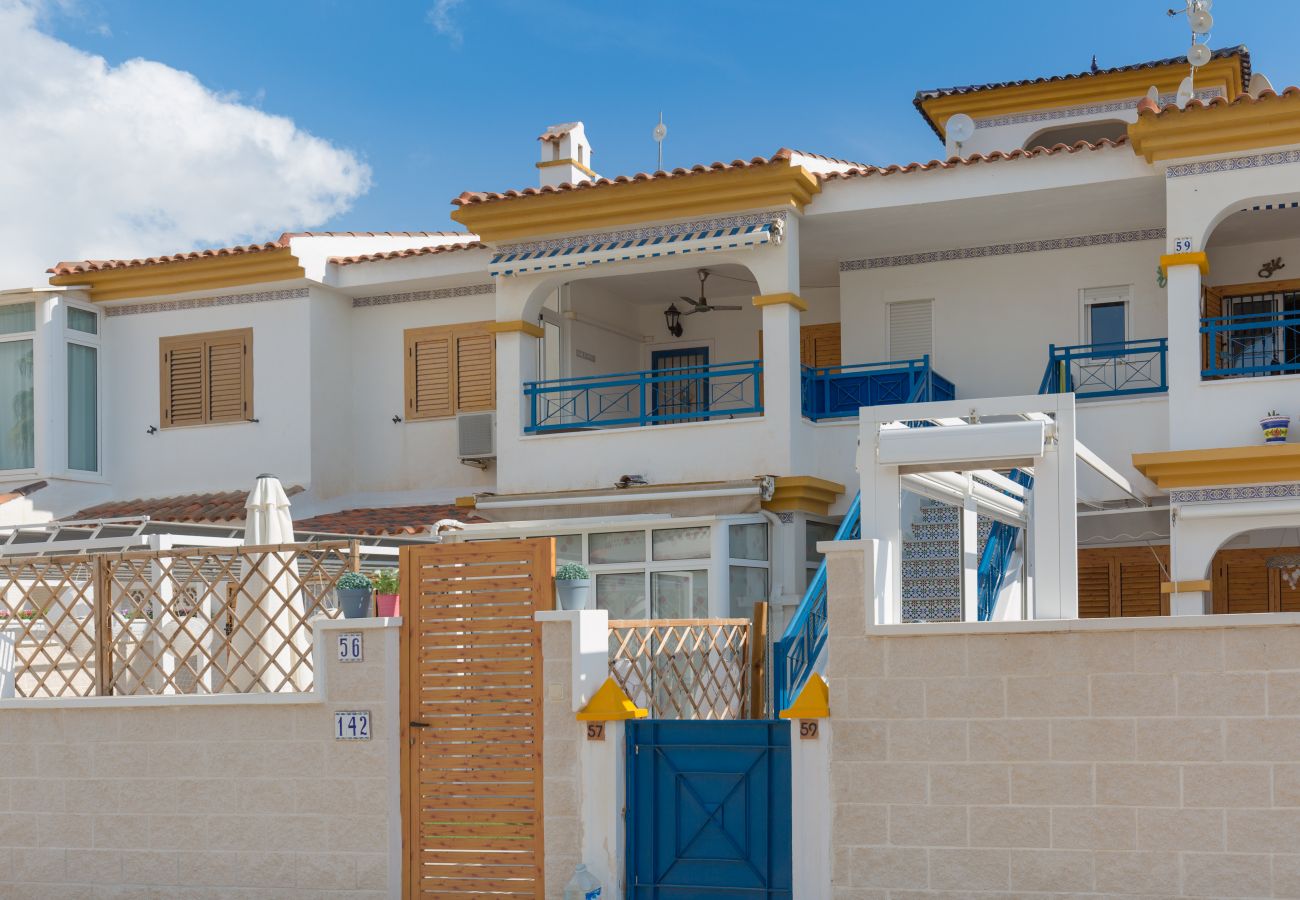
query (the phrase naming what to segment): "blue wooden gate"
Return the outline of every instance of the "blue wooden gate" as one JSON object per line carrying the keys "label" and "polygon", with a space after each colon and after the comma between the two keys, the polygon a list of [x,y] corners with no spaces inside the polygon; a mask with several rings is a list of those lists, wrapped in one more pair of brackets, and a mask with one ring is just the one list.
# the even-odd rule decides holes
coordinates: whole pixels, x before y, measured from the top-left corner
{"label": "blue wooden gate", "polygon": [[697,898],[734,898],[740,900],[792,897],[790,722],[765,720],[703,721],[644,720],[627,722],[627,897],[631,900],[693,900]]}

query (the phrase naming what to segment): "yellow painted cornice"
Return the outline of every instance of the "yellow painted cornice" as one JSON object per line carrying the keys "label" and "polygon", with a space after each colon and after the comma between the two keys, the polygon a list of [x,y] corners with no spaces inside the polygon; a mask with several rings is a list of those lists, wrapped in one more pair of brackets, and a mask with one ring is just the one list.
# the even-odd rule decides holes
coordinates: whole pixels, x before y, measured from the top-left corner
{"label": "yellow painted cornice", "polygon": [[1252,446],[1133,454],[1132,460],[1136,469],[1162,489],[1300,481],[1300,444],[1261,444]]}
{"label": "yellow painted cornice", "polygon": [[540,169],[567,165],[572,166],[585,174],[594,180],[600,177],[598,174],[586,166],[571,158],[564,158],[553,160],[543,161],[535,163],[535,166]]}
{"label": "yellow painted cornice", "polygon": [[784,304],[788,304],[801,312],[807,311],[809,304],[796,294],[789,292],[755,296],[751,299],[754,306],[759,307]]}
{"label": "yellow painted cornice", "polygon": [[499,322],[489,322],[485,327],[488,332],[498,334],[519,332],[539,339],[544,337],[544,329],[537,324],[520,320]]}
{"label": "yellow painted cornice", "polygon": [[[1165,66],[1063,79],[1034,84],[1011,85],[931,98],[921,101],[921,108],[941,132],[946,134],[946,122],[955,113],[964,113],[978,119],[1040,110],[1142,98],[1154,84],[1162,94],[1175,93],[1189,69],[1185,62]],[[1219,87],[1229,101],[1243,92],[1240,57],[1234,56],[1214,60],[1197,71],[1196,84],[1198,90]]]}
{"label": "yellow painted cornice", "polygon": [[586,231],[634,223],[687,218],[693,216],[769,208],[802,210],[822,188],[813,173],[784,159],[761,165],[713,170],[685,175],[615,183],[601,183],[571,190],[551,191],[466,204],[453,211],[451,217],[490,243],[561,233]]}
{"label": "yellow painted cornice", "polygon": [[87,285],[90,299],[96,301],[156,297],[252,284],[301,279],[306,273],[288,246],[280,249],[215,257],[199,258],[52,276],[49,280],[52,285]]}
{"label": "yellow painted cornice", "polygon": [[476,508],[477,502],[477,498],[472,495],[467,496],[462,496],[455,498],[454,505],[459,508],[468,509],[472,509]]}
{"label": "yellow painted cornice", "polygon": [[774,479],[774,487],[772,499],[761,503],[764,509],[774,512],[801,512],[819,515],[826,515],[838,496],[846,492],[845,485],[828,480],[810,476],[780,476]]}
{"label": "yellow painted cornice", "polygon": [[1194,252],[1171,254],[1165,254],[1160,257],[1160,266],[1167,273],[1171,267],[1183,265],[1197,265],[1203,277],[1209,275],[1209,262],[1207,253],[1203,251]]}
{"label": "yellow painted cornice", "polygon": [[1203,105],[1193,103],[1183,110],[1167,109],[1159,114],[1143,110],[1136,121],[1128,126],[1129,139],[1134,151],[1150,162],[1275,147],[1300,143],[1300,92],[1288,92],[1278,95],[1267,95],[1255,100],[1227,104],[1219,102]]}

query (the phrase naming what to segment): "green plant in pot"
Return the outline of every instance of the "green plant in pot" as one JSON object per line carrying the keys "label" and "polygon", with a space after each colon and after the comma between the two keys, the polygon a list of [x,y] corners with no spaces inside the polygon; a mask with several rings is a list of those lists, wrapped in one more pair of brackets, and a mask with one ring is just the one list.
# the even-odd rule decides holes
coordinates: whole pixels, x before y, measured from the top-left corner
{"label": "green plant in pot", "polygon": [[583,566],[576,563],[564,563],[557,568],[555,577],[556,581],[556,591],[559,607],[566,610],[579,610],[587,608],[591,584],[590,572]]}
{"label": "green plant in pot", "polygon": [[372,585],[371,580],[364,575],[354,572],[346,572],[336,584],[336,594],[339,606],[345,618],[364,618],[372,615],[372,606],[371,601]]}
{"label": "green plant in pot", "polygon": [[400,586],[398,569],[383,569],[371,574],[371,580],[374,589],[377,615],[381,617],[392,617],[400,615],[400,599],[399,594]]}

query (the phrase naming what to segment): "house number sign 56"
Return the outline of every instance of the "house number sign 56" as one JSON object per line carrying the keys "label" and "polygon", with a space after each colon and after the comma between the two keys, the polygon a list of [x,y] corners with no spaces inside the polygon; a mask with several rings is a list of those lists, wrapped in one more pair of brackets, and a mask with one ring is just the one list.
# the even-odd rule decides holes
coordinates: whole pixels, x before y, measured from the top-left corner
{"label": "house number sign 56", "polygon": [[371,719],[369,710],[356,710],[354,711],[334,711],[334,739],[339,740],[371,740]]}
{"label": "house number sign 56", "polygon": [[337,639],[338,661],[348,663],[363,661],[363,638],[361,632],[339,632]]}

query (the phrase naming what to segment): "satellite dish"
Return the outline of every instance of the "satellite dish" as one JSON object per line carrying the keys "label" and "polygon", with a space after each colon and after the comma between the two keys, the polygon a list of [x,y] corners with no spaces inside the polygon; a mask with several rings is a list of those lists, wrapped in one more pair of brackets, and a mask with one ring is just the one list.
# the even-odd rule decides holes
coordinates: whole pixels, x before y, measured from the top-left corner
{"label": "satellite dish", "polygon": [[1191,29],[1194,34],[1203,35],[1210,32],[1214,23],[1213,17],[1206,9],[1189,9],[1188,16],[1191,25]]}
{"label": "satellite dish", "polygon": [[1261,73],[1255,72],[1251,77],[1247,91],[1250,96],[1257,98],[1265,91],[1275,91],[1269,79]]}
{"label": "satellite dish", "polygon": [[1201,67],[1208,63],[1211,59],[1212,54],[1209,48],[1203,44],[1196,43],[1189,49],[1188,56],[1188,60],[1193,67]]}
{"label": "satellite dish", "polygon": [[1158,86],[1152,85],[1149,89],[1146,95],[1147,98],[1158,107],[1160,106],[1161,96]]}
{"label": "satellite dish", "polygon": [[1194,94],[1193,81],[1190,75],[1181,82],[1177,91],[1175,105],[1180,109],[1185,108],[1188,102],[1193,98]]}
{"label": "satellite dish", "polygon": [[653,128],[653,137],[656,142],[661,142],[665,139],[667,132],[666,125],[661,122]]}
{"label": "satellite dish", "polygon": [[969,140],[974,134],[976,127],[974,120],[968,115],[963,113],[956,113],[947,120],[946,127],[947,136],[959,145]]}

